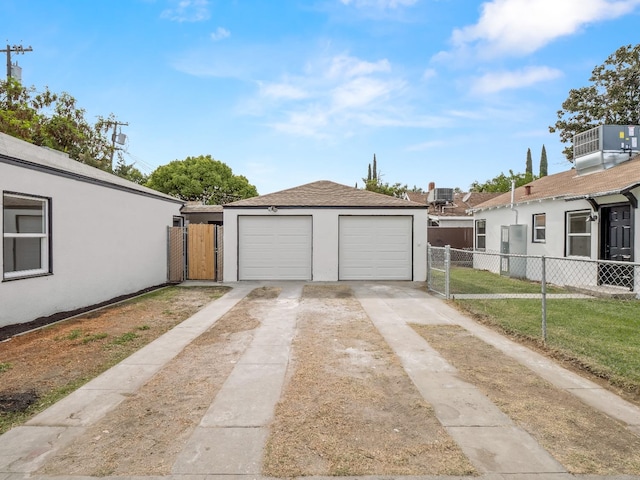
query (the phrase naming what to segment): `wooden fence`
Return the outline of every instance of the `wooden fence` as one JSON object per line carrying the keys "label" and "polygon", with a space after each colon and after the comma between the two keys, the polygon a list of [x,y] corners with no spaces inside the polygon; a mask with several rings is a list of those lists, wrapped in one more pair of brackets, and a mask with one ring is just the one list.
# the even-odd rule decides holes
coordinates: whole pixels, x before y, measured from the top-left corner
{"label": "wooden fence", "polygon": [[201,280],[222,281],[222,266],[223,250],[222,246],[223,230],[222,226],[206,224],[190,224],[186,227],[168,227],[168,271],[167,278],[169,283],[177,283],[186,280]]}

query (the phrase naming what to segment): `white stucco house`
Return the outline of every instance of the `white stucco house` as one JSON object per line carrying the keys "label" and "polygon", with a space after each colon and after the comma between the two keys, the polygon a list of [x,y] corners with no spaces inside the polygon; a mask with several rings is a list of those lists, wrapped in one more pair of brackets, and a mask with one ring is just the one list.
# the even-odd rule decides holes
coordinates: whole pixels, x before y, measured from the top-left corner
{"label": "white stucco house", "polygon": [[318,181],[293,188],[224,205],[224,281],[229,282],[248,280],[295,280],[318,281],[358,280],[395,280],[426,281],[427,209],[425,205],[326,181]]}
{"label": "white stucco house", "polygon": [[[636,252],[640,242],[640,211],[637,206],[640,195],[640,155],[618,154],[616,162],[597,164],[590,160],[586,166],[579,157],[575,163],[575,168],[539,179],[474,207],[474,246],[477,251],[509,253],[554,257],[623,262],[638,262]],[[635,289],[639,279],[634,277],[632,270],[621,267],[611,268],[603,273],[603,266],[593,263],[587,268],[600,269],[592,274],[594,284],[603,282]],[[535,279],[535,271],[539,272],[539,268],[527,270],[527,277]],[[556,283],[568,284],[569,280],[565,279]],[[600,151],[599,158],[607,158],[605,154]]]}
{"label": "white stucco house", "polygon": [[2,277],[0,283],[0,327],[31,322],[62,312],[70,312],[166,283],[167,274],[167,228],[180,213],[182,201],[136,184],[73,160],[62,153],[39,147],[0,133],[0,204],[2,211],[3,241],[0,245],[0,257],[2,261]]}

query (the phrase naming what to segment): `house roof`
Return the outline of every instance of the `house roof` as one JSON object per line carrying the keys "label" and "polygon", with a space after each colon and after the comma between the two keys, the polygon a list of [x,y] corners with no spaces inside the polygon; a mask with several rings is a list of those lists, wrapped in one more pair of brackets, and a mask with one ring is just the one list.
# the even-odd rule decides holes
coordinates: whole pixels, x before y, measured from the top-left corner
{"label": "house roof", "polygon": [[273,206],[280,208],[302,208],[306,207],[321,208],[335,208],[339,207],[350,208],[426,208],[426,204],[421,204],[390,196],[351,187],[329,181],[323,180],[264,195],[241,200],[224,205],[224,208],[261,208]]}
{"label": "house roof", "polygon": [[429,192],[424,193],[412,192],[407,191],[406,198],[411,201],[428,205],[429,214],[441,217],[463,217],[469,215],[468,210],[501,194],[500,193],[478,192],[454,192],[453,202],[444,205],[428,203],[428,198]]}
{"label": "house roof", "polygon": [[181,213],[222,213],[224,208],[220,205],[205,205],[198,203],[186,202],[188,203],[181,208]]}
{"label": "house roof", "polygon": [[34,145],[14,137],[0,133],[0,162],[13,164],[31,169],[75,179],[148,196],[159,198],[177,203],[183,203],[182,201],[174,197],[140,185],[99,169],[95,168],[72,159],[66,153]]}
{"label": "house roof", "polygon": [[[575,169],[543,177],[528,184],[514,189],[514,204],[528,202],[533,200],[562,199],[594,198],[601,196],[625,193],[634,188],[640,186],[640,155],[630,160],[608,169],[584,175],[578,175]],[[511,191],[477,205],[472,209],[475,211],[504,206],[511,204]]]}

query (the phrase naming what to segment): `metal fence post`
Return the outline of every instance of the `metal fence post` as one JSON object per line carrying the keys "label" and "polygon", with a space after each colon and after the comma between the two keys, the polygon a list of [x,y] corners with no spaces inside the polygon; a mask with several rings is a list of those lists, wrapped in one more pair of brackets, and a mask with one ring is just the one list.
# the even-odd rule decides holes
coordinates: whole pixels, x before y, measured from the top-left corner
{"label": "metal fence post", "polygon": [[432,278],[431,274],[432,264],[432,252],[430,243],[427,243],[427,286],[430,288],[432,284]]}
{"label": "metal fence post", "polygon": [[448,301],[450,298],[450,245],[446,245],[445,248],[444,264],[445,272],[445,297]]}
{"label": "metal fence post", "polygon": [[541,257],[541,281],[542,315],[542,332],[543,342],[546,343],[547,339],[547,321],[546,298],[546,259],[543,254]]}

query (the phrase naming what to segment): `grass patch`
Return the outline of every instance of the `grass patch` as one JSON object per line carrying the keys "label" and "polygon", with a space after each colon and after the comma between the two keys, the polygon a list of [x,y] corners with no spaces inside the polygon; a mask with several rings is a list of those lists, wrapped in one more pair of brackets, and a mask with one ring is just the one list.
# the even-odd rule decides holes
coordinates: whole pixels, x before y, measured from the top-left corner
{"label": "grass patch", "polygon": [[12,364],[8,362],[0,362],[0,373],[7,371],[12,368]]}
{"label": "grass patch", "polygon": [[136,328],[141,331],[150,330],[151,327],[148,325],[143,325]]}
{"label": "grass patch", "polygon": [[[450,294],[485,294],[508,293],[541,293],[541,284],[537,282],[506,277],[487,271],[470,268],[452,267],[450,270]],[[547,293],[566,293],[566,290],[555,286],[547,285]]]}
{"label": "grass patch", "polygon": [[[563,358],[635,394],[640,396],[640,302],[634,301],[625,302],[613,299],[547,299],[547,340],[546,347]],[[505,332],[541,343],[542,337],[542,317],[540,300],[523,299],[501,299],[499,300],[456,300],[455,305],[483,322],[497,326]]]}
{"label": "grass patch", "polygon": [[100,333],[93,334],[91,335],[87,335],[82,339],[82,343],[85,344],[103,339],[108,337],[107,333],[102,332]]}
{"label": "grass patch", "polygon": [[70,332],[70,334],[65,338],[68,340],[73,340],[77,339],[81,336],[82,332],[80,329],[75,329]]}
{"label": "grass patch", "polygon": [[111,343],[117,345],[121,345],[134,341],[138,336],[136,333],[132,332],[127,332],[118,337],[114,338]]}

